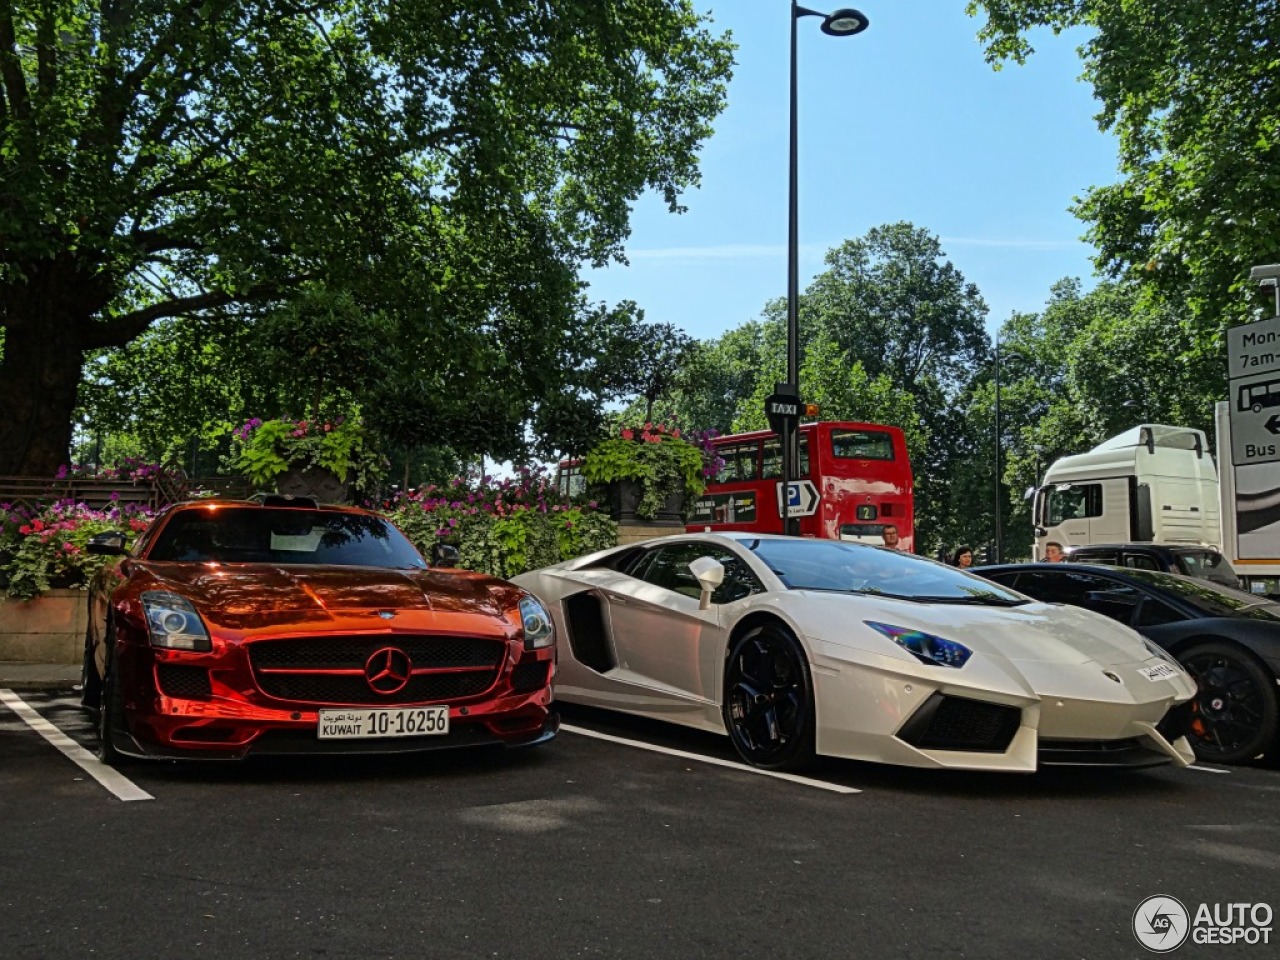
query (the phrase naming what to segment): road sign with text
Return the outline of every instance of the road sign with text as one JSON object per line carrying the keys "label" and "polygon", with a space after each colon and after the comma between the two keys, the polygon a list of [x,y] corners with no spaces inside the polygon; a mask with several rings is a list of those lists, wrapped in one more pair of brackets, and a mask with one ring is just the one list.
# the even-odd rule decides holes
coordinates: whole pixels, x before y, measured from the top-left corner
{"label": "road sign with text", "polygon": [[782,433],[784,424],[789,424],[794,427],[799,421],[803,407],[799,396],[795,394],[776,392],[765,399],[765,414],[771,429],[776,433]]}
{"label": "road sign with text", "polygon": [[1235,466],[1280,461],[1280,317],[1238,326],[1228,330],[1230,426]]}
{"label": "road sign with text", "polygon": [[[820,498],[817,488],[811,480],[798,480],[785,484],[781,482],[776,483],[779,515],[788,518],[809,516],[816,513]],[[784,486],[786,487],[785,506],[784,512]]]}

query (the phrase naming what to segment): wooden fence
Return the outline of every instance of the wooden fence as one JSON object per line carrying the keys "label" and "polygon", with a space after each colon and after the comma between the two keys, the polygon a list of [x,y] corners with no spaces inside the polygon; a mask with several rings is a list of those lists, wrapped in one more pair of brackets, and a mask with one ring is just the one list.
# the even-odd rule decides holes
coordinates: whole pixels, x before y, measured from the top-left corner
{"label": "wooden fence", "polygon": [[156,510],[168,504],[188,499],[197,491],[211,491],[221,496],[236,498],[248,497],[254,490],[246,478],[235,476],[221,476],[190,479],[167,474],[155,478],[136,482],[127,480],[92,478],[70,478],[54,480],[44,478],[0,476],[0,503],[34,510],[62,500],[81,502],[95,509],[134,504]]}

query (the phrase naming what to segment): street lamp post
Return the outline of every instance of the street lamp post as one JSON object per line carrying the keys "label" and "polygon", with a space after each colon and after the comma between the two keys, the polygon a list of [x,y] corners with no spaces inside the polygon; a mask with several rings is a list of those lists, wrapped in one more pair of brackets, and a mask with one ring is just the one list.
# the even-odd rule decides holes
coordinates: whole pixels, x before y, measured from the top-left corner
{"label": "street lamp post", "polygon": [[[800,6],[793,0],[791,4],[790,65],[789,220],[788,240],[787,389],[777,391],[799,396],[798,259],[798,183],[797,160],[798,125],[797,116],[797,46],[798,22],[801,17],[812,16],[822,17],[821,31],[832,36],[852,36],[865,30],[869,24],[867,17],[855,9],[843,8],[828,15]],[[781,434],[783,480],[787,485],[798,479],[799,451],[797,421],[789,420],[784,422]],[[799,535],[799,519],[786,516],[786,499],[784,495],[784,533],[791,535]]]}
{"label": "street lamp post", "polygon": [[994,410],[995,432],[995,478],[994,489],[995,495],[994,510],[994,555],[991,562],[1000,563],[1002,551],[1002,524],[1001,509],[1002,505],[1001,486],[1001,379],[1000,335],[998,331],[995,340],[995,397]]}

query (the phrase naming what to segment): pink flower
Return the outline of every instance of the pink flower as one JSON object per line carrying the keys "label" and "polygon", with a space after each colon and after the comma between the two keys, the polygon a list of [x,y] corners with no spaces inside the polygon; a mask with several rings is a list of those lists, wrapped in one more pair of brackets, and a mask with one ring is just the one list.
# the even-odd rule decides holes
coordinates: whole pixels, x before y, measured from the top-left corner
{"label": "pink flower", "polygon": [[634,440],[634,432],[628,428],[624,428],[621,432],[621,437],[626,440]]}

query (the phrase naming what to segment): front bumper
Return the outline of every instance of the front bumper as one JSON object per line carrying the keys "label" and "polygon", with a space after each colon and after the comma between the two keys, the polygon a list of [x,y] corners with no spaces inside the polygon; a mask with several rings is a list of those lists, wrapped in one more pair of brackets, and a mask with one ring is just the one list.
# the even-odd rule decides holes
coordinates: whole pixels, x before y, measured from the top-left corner
{"label": "front bumper", "polygon": [[[552,739],[560,726],[551,687],[554,670],[554,648],[527,652],[512,643],[489,686],[477,693],[448,698],[449,734],[340,740],[320,739],[317,731],[320,708],[368,709],[440,705],[442,699],[361,703],[289,701],[263,692],[244,645],[217,643],[209,654],[157,649],[145,643],[119,642],[117,652],[124,705],[124,724],[111,735],[118,751],[128,756],[156,759],[238,759],[254,756],[393,754],[489,745],[528,746]],[[202,679],[198,683],[173,682],[182,673]],[[528,683],[531,667],[539,679]]]}
{"label": "front bumper", "polygon": [[916,767],[1001,772],[1034,772],[1044,764],[1140,767],[1169,763],[1185,767],[1195,759],[1181,727],[1186,705],[1195,690],[1188,682],[1117,682],[1100,667],[1018,663],[1019,671],[919,669],[884,657],[865,656],[861,664],[819,657],[813,671],[818,712],[817,749],[820,754]]}

